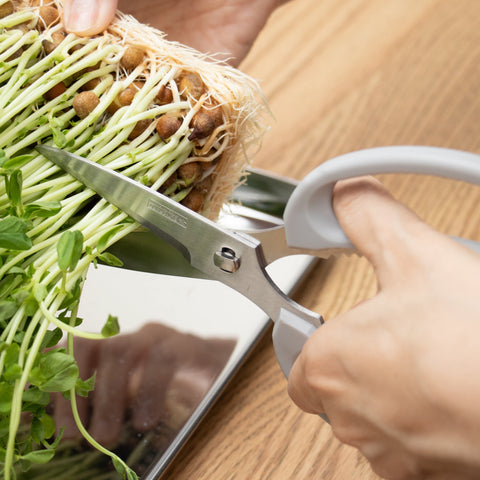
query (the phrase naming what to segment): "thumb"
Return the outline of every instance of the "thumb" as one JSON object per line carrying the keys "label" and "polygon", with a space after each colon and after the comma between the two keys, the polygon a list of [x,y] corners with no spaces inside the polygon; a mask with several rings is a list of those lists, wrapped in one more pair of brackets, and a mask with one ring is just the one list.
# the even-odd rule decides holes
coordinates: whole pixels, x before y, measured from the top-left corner
{"label": "thumb", "polygon": [[106,29],[114,17],[118,2],[118,0],[64,0],[64,26],[67,31],[82,36],[88,36],[98,34]]}
{"label": "thumb", "polygon": [[370,262],[375,270],[380,286],[395,279],[402,278],[402,272],[408,275],[406,269],[410,265],[415,264],[420,255],[426,254],[419,251],[424,245],[427,251],[433,235],[438,235],[435,231],[421,220],[417,215],[395,199],[377,180],[371,177],[361,177],[341,181],[336,184],[333,193],[333,205],[335,213],[342,228],[351,241],[356,247]]}

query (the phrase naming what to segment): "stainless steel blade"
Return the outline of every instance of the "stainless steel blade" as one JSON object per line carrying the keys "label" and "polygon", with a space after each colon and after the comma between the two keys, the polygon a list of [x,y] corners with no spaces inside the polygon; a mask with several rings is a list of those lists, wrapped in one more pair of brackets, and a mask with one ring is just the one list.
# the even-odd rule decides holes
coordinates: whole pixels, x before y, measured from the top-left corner
{"label": "stainless steel blade", "polygon": [[[221,249],[226,241],[236,251],[240,249],[254,247],[257,242],[241,238],[236,234],[223,229],[207,219],[180,204],[140,183],[112,170],[74,154],[48,146],[38,146],[37,150],[75,178],[127,214],[142,225],[177,248],[189,261],[192,265],[208,274],[211,267],[211,259],[205,262],[206,252]],[[235,271],[235,266],[228,267],[228,259],[225,259],[224,270]]]}
{"label": "stainless steel blade", "polygon": [[319,315],[295,303],[281,291],[271,279],[265,269],[266,263],[260,242],[252,237],[236,232],[230,232],[180,204],[138,182],[98,164],[77,155],[48,146],[38,146],[37,150],[46,157],[144,226],[179,250],[188,260],[192,266],[205,274],[209,278],[218,280],[240,292],[256,304],[274,320],[278,318],[282,308],[292,312],[312,322],[317,323]]}
{"label": "stainless steel blade", "polygon": [[251,207],[253,210],[263,212],[281,219],[289,199],[299,182],[289,178],[281,176],[260,169],[252,168],[248,168],[244,180],[234,191],[232,196],[235,201],[240,203],[243,207]]}

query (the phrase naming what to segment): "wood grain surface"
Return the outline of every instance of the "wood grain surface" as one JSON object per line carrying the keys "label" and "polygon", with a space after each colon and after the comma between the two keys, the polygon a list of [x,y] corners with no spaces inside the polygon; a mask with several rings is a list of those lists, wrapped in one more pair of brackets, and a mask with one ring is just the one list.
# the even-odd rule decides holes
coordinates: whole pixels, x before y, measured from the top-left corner
{"label": "wood grain surface", "polygon": [[[336,155],[373,146],[404,144],[434,145],[480,152],[480,29],[478,25],[480,6],[479,0],[292,0],[274,14],[241,68],[260,81],[275,118],[253,165],[281,174],[300,179],[316,166]],[[329,427],[317,417],[301,413],[289,400],[285,382],[276,361],[268,333],[174,462],[165,476],[167,480],[285,480],[289,479],[376,480],[364,458],[355,450],[338,442]],[[438,230],[480,240],[480,189],[462,183],[424,176],[381,176],[391,191]],[[365,259],[340,257],[321,263],[302,286],[296,298],[304,305],[323,314],[327,320],[376,292],[375,278]]]}

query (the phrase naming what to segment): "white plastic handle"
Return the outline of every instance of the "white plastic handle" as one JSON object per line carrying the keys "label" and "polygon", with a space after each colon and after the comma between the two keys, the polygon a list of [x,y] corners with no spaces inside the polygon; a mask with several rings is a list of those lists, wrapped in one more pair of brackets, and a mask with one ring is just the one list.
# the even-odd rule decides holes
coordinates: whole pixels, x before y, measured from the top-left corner
{"label": "white plastic handle", "polygon": [[[278,362],[286,378],[288,379],[292,366],[300,353],[306,341],[310,338],[320,325],[315,325],[287,310],[281,309],[279,317],[275,322],[272,334],[273,343]],[[330,422],[326,414],[318,414],[322,419],[328,423]]]}
{"label": "white plastic handle", "polygon": [[[341,228],[334,213],[332,205],[332,190],[338,180],[360,176],[387,173],[406,173],[427,174],[450,178],[480,185],[480,155],[451,149],[419,146],[393,146],[368,149],[349,153],[332,159],[324,163],[307,175],[290,197],[284,215],[287,242],[289,246],[310,249],[335,248],[352,248],[352,245]],[[479,243],[462,239],[457,239],[477,250]]]}
{"label": "white plastic handle", "polygon": [[305,343],[312,334],[317,330],[318,326],[314,325],[291,312],[281,308],[279,317],[276,319],[272,333],[273,345],[280,367],[286,378],[288,378],[291,369],[294,363],[301,351]]}

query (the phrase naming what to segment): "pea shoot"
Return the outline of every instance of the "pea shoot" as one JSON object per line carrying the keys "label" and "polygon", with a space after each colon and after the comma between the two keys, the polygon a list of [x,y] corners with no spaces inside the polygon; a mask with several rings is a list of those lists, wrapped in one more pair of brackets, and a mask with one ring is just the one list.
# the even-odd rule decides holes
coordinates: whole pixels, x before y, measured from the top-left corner
{"label": "pea shoot", "polygon": [[122,478],[130,480],[138,477],[123,460],[97,443],[80,423],[75,396],[87,396],[94,387],[94,378],[80,379],[73,349],[74,335],[97,340],[119,333],[119,321],[112,315],[98,332],[84,332],[77,310],[89,266],[101,262],[120,267],[122,263],[107,250],[117,241],[140,227],[130,218],[49,162],[34,149],[39,143],[53,145],[89,158],[160,191],[213,219],[240,177],[264,129],[259,119],[263,104],[256,84],[239,72],[181,46],[167,42],[163,34],[119,13],[108,32],[91,38],[81,38],[63,31],[60,0],[0,1],[0,461],[0,475],[9,480],[34,465],[52,461],[63,434],[48,412],[51,393],[59,392],[70,399],[74,417],[85,439],[102,453],[112,458],[113,465]]}

